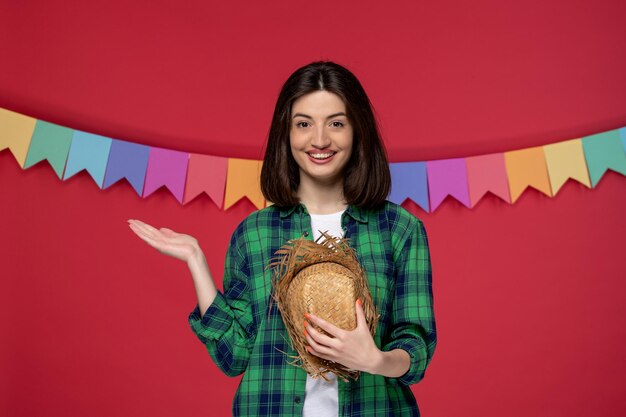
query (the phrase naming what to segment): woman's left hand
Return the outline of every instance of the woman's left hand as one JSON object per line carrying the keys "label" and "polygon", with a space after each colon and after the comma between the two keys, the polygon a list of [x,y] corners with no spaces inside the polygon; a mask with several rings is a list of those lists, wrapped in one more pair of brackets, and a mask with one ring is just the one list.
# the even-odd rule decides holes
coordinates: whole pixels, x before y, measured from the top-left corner
{"label": "woman's left hand", "polygon": [[308,344],[307,351],[315,356],[342,364],[348,368],[369,373],[374,373],[382,359],[382,353],[377,347],[369,330],[360,301],[359,299],[356,303],[356,315],[357,327],[353,330],[349,331],[341,329],[330,323],[312,314],[307,314],[306,318],[312,323],[318,326],[333,337],[328,336],[318,331],[305,321],[305,334]]}

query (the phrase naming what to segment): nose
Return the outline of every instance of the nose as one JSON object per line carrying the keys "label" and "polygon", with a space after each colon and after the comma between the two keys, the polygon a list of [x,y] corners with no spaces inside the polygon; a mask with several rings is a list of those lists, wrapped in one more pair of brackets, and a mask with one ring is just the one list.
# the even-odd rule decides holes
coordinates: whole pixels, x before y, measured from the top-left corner
{"label": "nose", "polygon": [[331,141],[325,130],[323,126],[319,126],[315,131],[311,140],[311,146],[317,149],[324,149],[330,146]]}

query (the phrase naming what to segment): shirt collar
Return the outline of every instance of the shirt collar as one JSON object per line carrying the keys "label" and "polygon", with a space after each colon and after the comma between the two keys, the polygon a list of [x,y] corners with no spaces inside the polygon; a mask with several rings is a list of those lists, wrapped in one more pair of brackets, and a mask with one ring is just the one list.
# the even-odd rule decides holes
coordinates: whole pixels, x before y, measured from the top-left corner
{"label": "shirt collar", "polygon": [[[349,205],[346,210],[346,213],[355,220],[362,223],[369,223],[364,209],[358,207],[353,205]],[[284,218],[292,215],[296,210],[300,212],[306,212],[305,206],[301,203],[294,206],[282,208],[281,211],[280,217]]]}

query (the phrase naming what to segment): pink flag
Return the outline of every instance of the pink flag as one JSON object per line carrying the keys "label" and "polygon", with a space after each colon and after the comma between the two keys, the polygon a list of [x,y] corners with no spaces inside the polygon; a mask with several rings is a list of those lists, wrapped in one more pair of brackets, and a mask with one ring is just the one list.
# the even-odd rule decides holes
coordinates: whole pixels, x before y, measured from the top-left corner
{"label": "pink flag", "polygon": [[445,160],[427,161],[427,169],[428,185],[430,197],[430,208],[432,213],[449,194],[469,208],[470,206],[467,179],[466,165],[464,158],[455,158]]}
{"label": "pink flag", "polygon": [[224,200],[224,193],[225,189],[228,164],[228,158],[196,154],[191,154],[189,160],[188,170],[184,202],[185,204],[192,200],[203,192],[205,192],[217,206],[218,208],[222,208]]}
{"label": "pink flag", "polygon": [[505,201],[511,203],[505,164],[503,153],[498,153],[465,158],[467,167],[467,173],[469,188],[471,207],[474,207],[483,196],[489,191],[496,195]]}
{"label": "pink flag", "polygon": [[176,151],[167,149],[151,147],[149,156],[144,188],[143,193],[144,198],[148,196],[162,186],[166,186],[181,204],[183,199],[189,154],[185,152]]}

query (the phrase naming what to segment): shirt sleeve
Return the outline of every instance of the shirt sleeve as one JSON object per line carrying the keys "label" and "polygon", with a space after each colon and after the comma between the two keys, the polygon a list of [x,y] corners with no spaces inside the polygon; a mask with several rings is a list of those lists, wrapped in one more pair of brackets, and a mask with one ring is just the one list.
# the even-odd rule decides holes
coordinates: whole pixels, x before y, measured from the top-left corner
{"label": "shirt sleeve", "polygon": [[208,352],[217,366],[228,376],[237,376],[246,370],[251,353],[253,336],[255,332],[252,317],[248,271],[246,260],[237,247],[234,234],[226,256],[223,282],[224,286],[224,292],[218,292],[214,300],[201,318],[198,305],[189,315],[188,320],[192,330],[206,347]]}
{"label": "shirt sleeve", "polygon": [[401,248],[396,263],[397,272],[396,283],[391,319],[391,325],[389,342],[383,345],[382,351],[390,351],[397,348],[405,350],[410,355],[410,368],[403,376],[396,378],[387,378],[392,385],[408,385],[416,383],[423,379],[425,371],[433,356],[436,344],[436,330],[433,306],[432,279],[432,271],[427,236],[422,222],[418,220],[409,231],[408,236]]}

